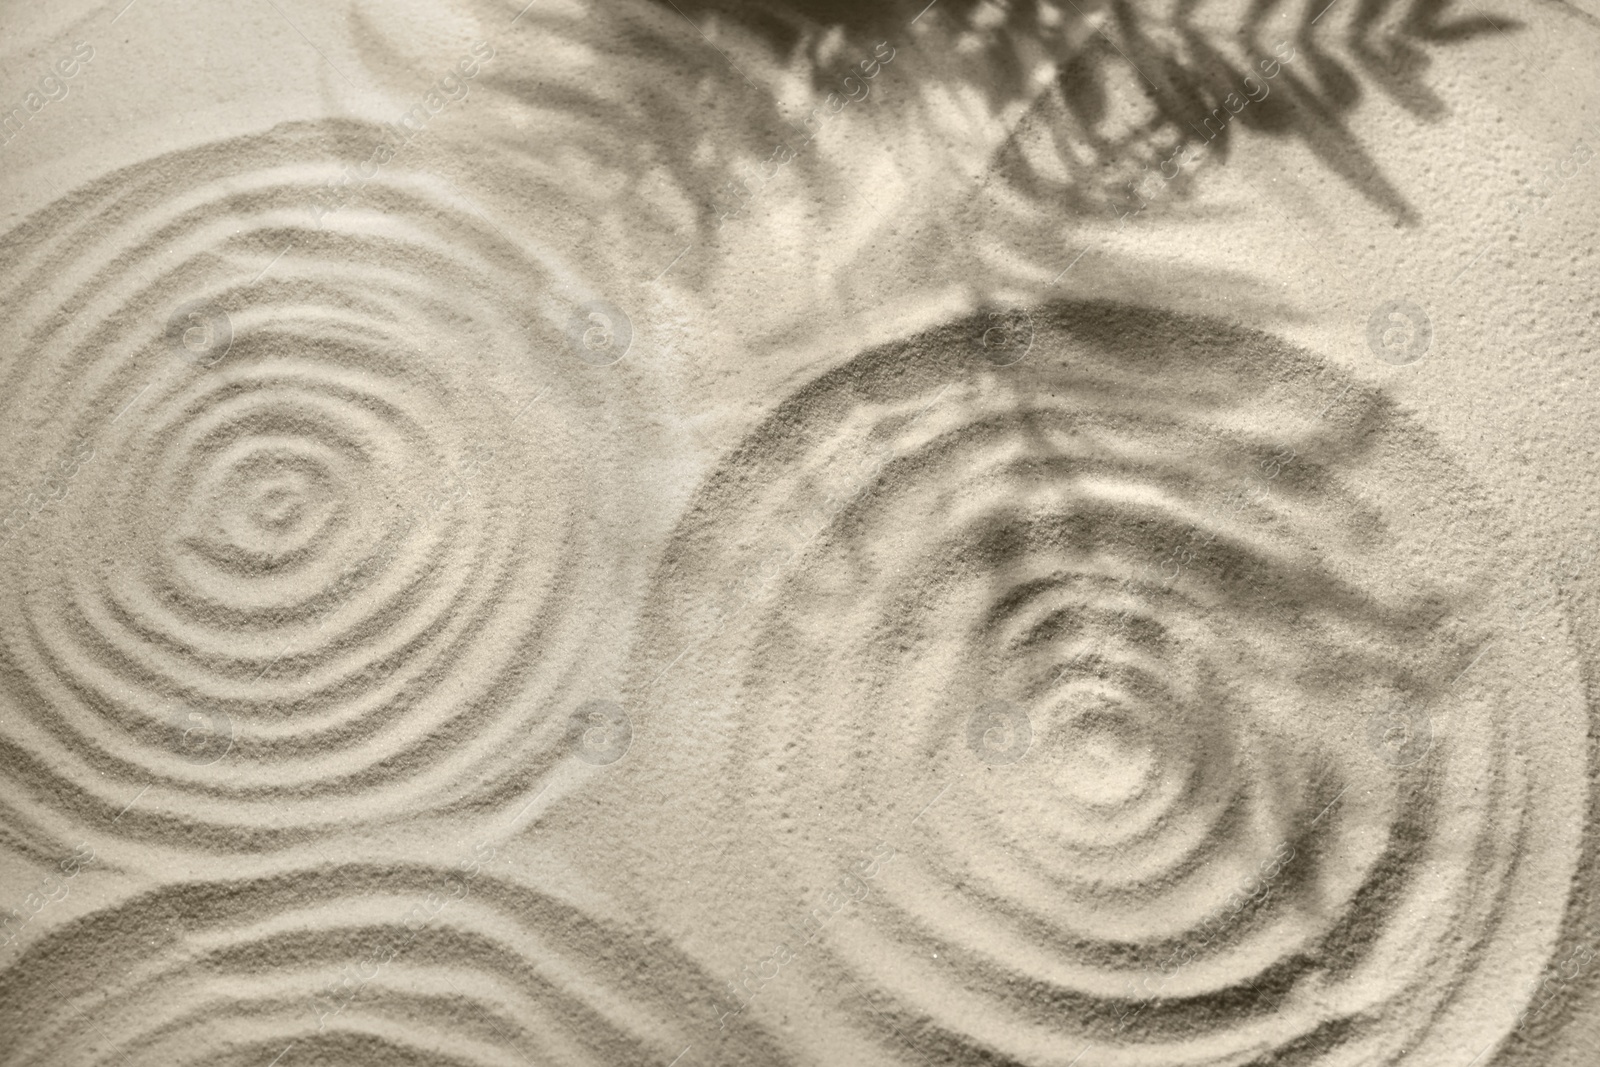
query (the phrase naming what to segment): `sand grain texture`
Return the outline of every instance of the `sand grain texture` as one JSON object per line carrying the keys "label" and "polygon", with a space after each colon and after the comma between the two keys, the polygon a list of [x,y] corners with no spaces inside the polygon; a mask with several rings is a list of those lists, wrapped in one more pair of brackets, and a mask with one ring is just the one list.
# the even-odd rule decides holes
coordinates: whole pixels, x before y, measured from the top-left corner
{"label": "sand grain texture", "polygon": [[228,12],[144,0],[0,15],[8,93],[0,273],[0,908],[0,1064],[1076,1065],[1083,1067],[1588,1064],[1596,1051],[1593,446],[1600,23],[1571,4],[1356,4],[511,2],[279,4]]}

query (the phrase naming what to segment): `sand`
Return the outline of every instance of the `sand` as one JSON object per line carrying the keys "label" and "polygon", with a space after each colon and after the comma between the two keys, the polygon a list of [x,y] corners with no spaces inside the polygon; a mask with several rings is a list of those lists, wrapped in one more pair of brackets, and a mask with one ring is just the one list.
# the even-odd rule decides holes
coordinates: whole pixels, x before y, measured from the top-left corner
{"label": "sand", "polygon": [[515,3],[272,5],[228,15],[144,1],[0,15],[14,119],[3,130],[0,575],[0,1062],[66,1064],[1254,1064],[1587,1064],[1597,1049],[1591,499],[1600,23],[1581,7],[1134,5]]}

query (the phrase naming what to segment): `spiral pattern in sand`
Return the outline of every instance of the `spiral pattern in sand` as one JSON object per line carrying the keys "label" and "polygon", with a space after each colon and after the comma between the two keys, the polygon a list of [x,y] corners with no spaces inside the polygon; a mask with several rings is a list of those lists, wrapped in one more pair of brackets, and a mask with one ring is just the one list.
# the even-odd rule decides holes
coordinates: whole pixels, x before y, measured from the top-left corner
{"label": "spiral pattern in sand", "polygon": [[176,153],[113,174],[49,207],[11,233],[0,310],[15,341],[0,374],[14,506],[6,515],[0,748],[13,772],[2,792],[8,825],[33,840],[115,828],[117,837],[225,851],[269,846],[286,833],[463,804],[512,803],[566,750],[567,715],[591,693],[569,692],[610,608],[598,529],[621,493],[600,493],[619,466],[614,416],[601,411],[600,369],[570,350],[569,319],[597,298],[529,238],[510,238],[449,183],[393,166],[330,214],[321,192],[349,158],[365,158],[377,133],[358,124],[313,124]]}
{"label": "spiral pattern in sand", "polygon": [[[710,1011],[711,982],[657,936],[579,907],[562,892],[535,888],[490,872],[501,861],[494,846],[480,842],[456,865],[348,863],[248,880],[175,883],[65,924],[0,975],[0,1025],[7,1036],[8,1061],[44,1064],[283,1064],[442,1064],[505,1067],[530,1063],[587,1067],[625,1063],[667,1063],[685,1050],[684,1020]],[[746,1030],[737,1046],[700,1047],[695,1062],[789,1062],[768,1038]]]}
{"label": "spiral pattern in sand", "polygon": [[[1092,303],[1033,312],[1023,361],[988,359],[989,313],[856,358],[801,389],[756,430],[701,494],[676,536],[653,601],[635,705],[652,709],[635,748],[699,824],[725,827],[730,866],[769,880],[700,906],[708,913],[766,908],[765,928],[799,954],[842,1032],[818,1045],[873,1060],[1103,1065],[1446,1062],[1460,1040],[1477,1048],[1509,1030],[1518,1006],[1504,992],[1532,979],[1553,940],[1574,863],[1584,777],[1580,691],[1562,642],[1508,631],[1509,588],[1494,581],[1494,536],[1479,499],[1430,437],[1379,393],[1266,336],[1208,321]],[[875,839],[894,853],[888,864],[856,858]],[[684,869],[715,896],[710,860]],[[859,886],[859,912],[837,917]]]}

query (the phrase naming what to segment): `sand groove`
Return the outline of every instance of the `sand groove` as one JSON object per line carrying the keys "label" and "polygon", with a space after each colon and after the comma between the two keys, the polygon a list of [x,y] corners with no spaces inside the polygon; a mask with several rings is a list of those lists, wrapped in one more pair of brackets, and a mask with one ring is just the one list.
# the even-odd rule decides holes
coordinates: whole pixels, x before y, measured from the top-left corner
{"label": "sand groove", "polygon": [[[795,945],[835,1024],[905,1062],[1084,1064],[1383,1063],[1426,1052],[1439,1034],[1504,1035],[1517,1009],[1505,992],[1542,963],[1576,858],[1574,830],[1560,814],[1583,793],[1581,704],[1562,644],[1507,632],[1511,596],[1480,499],[1425,433],[1381,395],[1258,333],[1097,303],[1034,312],[1028,358],[1005,368],[983,357],[986,315],[856,358],[787,399],[710,481],[676,536],[652,603],[636,698],[658,717],[637,739],[676,796],[691,775],[701,787],[685,818],[726,829],[727,871],[706,859],[682,864],[709,896],[769,939]],[[850,842],[890,839],[897,853],[854,919],[812,923],[826,886],[851,868]],[[1520,696],[1538,678],[1564,695],[1529,705]],[[1460,674],[1493,641],[1496,654]]]}
{"label": "sand groove", "polygon": [[[681,1018],[710,1010],[710,982],[668,944],[644,930],[589,915],[565,898],[481,871],[495,857],[492,849],[452,869],[413,864],[343,864],[291,871],[248,881],[174,883],[53,931],[0,977],[0,1019],[9,1038],[8,1061],[44,1064],[268,1064],[285,1051],[285,1065],[349,1063],[491,1065],[665,1063],[684,1048]],[[785,1057],[758,1033],[746,1032],[734,1061],[783,1064]]]}
{"label": "sand groove", "polygon": [[507,237],[451,186],[395,167],[365,184],[358,199],[328,214],[315,190],[376,135],[363,125],[297,126],[165,156],[111,175],[58,202],[12,232],[0,309],[18,341],[0,372],[12,488],[5,556],[0,746],[13,773],[0,791],[8,825],[35,841],[115,828],[119,838],[222,850],[265,847],[298,830],[521,795],[564,752],[565,715],[590,692],[569,694],[588,634],[607,607],[594,530],[614,501],[594,495],[614,467],[614,415],[590,417],[595,370],[572,356],[566,332],[572,309],[595,297],[533,240]]}

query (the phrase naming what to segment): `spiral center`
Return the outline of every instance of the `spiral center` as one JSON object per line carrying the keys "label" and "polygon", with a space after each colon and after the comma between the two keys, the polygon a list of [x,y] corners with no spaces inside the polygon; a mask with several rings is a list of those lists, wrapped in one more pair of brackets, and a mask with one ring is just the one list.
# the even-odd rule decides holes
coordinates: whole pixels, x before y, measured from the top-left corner
{"label": "spiral center", "polygon": [[250,517],[263,532],[278,533],[292,527],[306,514],[308,492],[303,479],[291,474],[270,479],[256,487],[249,511]]}
{"label": "spiral center", "polygon": [[1071,800],[1090,808],[1111,810],[1127,806],[1145,794],[1158,774],[1158,756],[1148,737],[1130,719],[1126,710],[1099,697],[1084,705],[1068,708],[1059,725],[1052,732],[1049,749],[1058,788]]}
{"label": "spiral center", "polygon": [[217,514],[228,551],[261,556],[262,565],[283,564],[308,549],[341,510],[341,495],[335,474],[329,469],[324,457],[302,454],[290,449],[268,447],[252,451],[228,465],[215,487]]}

